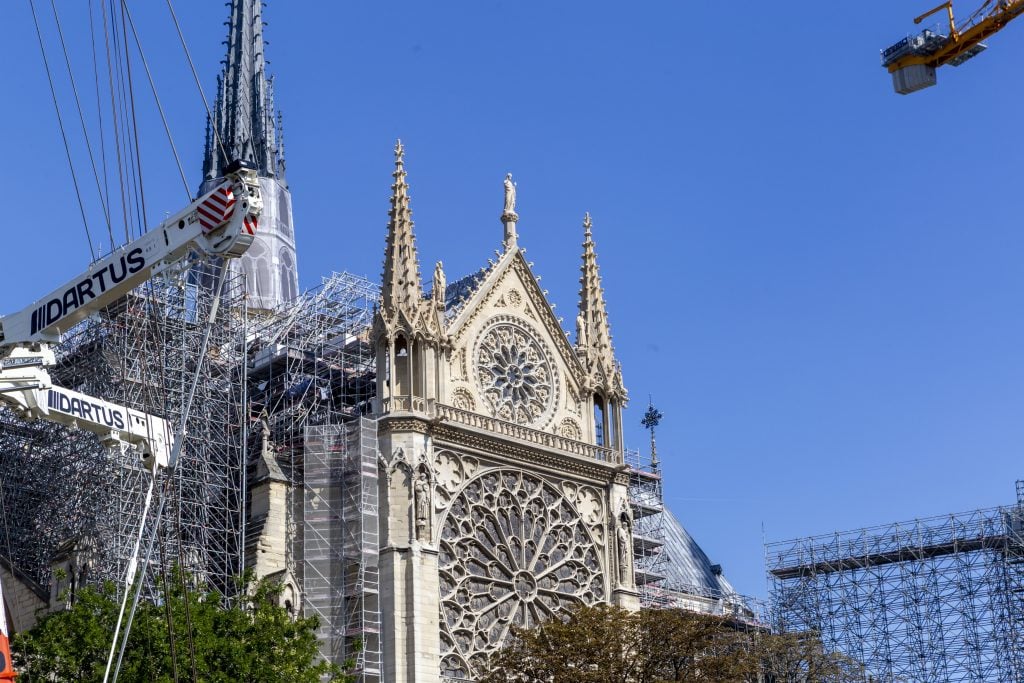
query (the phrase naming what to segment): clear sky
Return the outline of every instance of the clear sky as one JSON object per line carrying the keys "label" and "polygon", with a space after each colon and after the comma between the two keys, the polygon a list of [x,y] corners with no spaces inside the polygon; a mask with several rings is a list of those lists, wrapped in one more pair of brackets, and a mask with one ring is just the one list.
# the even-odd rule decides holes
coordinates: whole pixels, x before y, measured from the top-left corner
{"label": "clear sky", "polygon": [[[658,432],[669,504],[740,592],[764,596],[762,524],[770,541],[1012,502],[1024,433],[1024,233],[1021,229],[1020,69],[1024,56],[1024,20],[989,40],[990,50],[962,67],[941,69],[938,87],[903,98],[894,94],[877,52],[914,28],[911,19],[936,1],[723,3],[719,2],[324,2],[271,0],[263,16],[285,134],[303,288],[336,269],[379,277],[383,252],[394,141],[403,139],[422,268],[442,258],[450,281],[485,264],[501,241],[502,178],[510,170],[518,181],[519,238],[569,328],[575,317],[582,214],[591,211],[615,345],[633,401],[625,415],[628,445],[647,447],[640,420],[649,394],[666,416]],[[27,2],[8,2],[0,20],[4,204],[0,312],[17,310],[87,267],[89,255]],[[204,111],[163,2],[130,2],[192,189],[200,180]],[[146,197],[152,223],[187,201],[146,83],[137,72]],[[175,0],[179,16],[208,97],[223,59],[226,6],[207,0]],[[86,3],[57,0],[79,88],[95,110]],[[105,233],[70,92],[58,89],[94,233]],[[51,66],[67,80],[48,2],[37,0]],[[979,0],[956,7],[964,16]]]}

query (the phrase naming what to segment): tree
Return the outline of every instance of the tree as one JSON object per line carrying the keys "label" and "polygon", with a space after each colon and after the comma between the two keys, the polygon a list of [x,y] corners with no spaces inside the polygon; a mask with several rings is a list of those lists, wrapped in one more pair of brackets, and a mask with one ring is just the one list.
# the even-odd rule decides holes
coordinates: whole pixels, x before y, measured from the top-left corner
{"label": "tree", "polygon": [[[170,590],[160,590],[155,601],[138,604],[119,678],[124,683],[161,683],[173,681],[174,658],[180,680],[192,681],[187,623],[191,622],[197,679],[209,683],[249,682],[318,683],[322,680],[350,683],[356,679],[334,664],[320,660],[315,632],[319,623],[315,617],[294,619],[276,602],[282,586],[271,582],[242,583],[241,597],[225,608],[218,594],[194,590],[182,591],[180,581],[172,581]],[[45,616],[33,630],[16,636],[11,646],[20,683],[57,680],[90,682],[102,680],[119,606],[113,583],[99,589],[87,588],[79,591],[71,608]],[[176,657],[172,657],[166,612],[169,607],[174,626]]]}
{"label": "tree", "polygon": [[850,681],[865,681],[863,667],[854,660],[839,653],[827,651],[816,633],[804,632],[802,633],[784,633],[768,635],[763,641],[760,651],[766,678],[770,683],[788,683],[792,681],[809,681],[817,683],[846,683]]}
{"label": "tree", "polygon": [[629,611],[605,605],[572,609],[561,620],[550,620],[534,629],[513,628],[509,643],[492,655],[480,683],[665,683],[673,681],[692,681],[696,683],[850,683],[864,680],[860,671],[849,659],[827,652],[814,634],[774,635],[759,627],[750,626],[728,618],[672,609]]}

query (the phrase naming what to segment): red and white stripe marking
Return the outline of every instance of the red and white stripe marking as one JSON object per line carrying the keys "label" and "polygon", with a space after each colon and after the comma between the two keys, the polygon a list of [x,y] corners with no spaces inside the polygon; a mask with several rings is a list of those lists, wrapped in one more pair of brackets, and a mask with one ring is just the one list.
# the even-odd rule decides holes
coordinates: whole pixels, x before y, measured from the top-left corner
{"label": "red and white stripe marking", "polygon": [[250,235],[254,235],[257,229],[257,219],[255,216],[247,215],[243,220],[243,226],[245,231]]}
{"label": "red and white stripe marking", "polygon": [[204,233],[208,233],[230,220],[234,213],[235,197],[229,184],[215,189],[211,195],[199,205],[197,210],[200,223]]}

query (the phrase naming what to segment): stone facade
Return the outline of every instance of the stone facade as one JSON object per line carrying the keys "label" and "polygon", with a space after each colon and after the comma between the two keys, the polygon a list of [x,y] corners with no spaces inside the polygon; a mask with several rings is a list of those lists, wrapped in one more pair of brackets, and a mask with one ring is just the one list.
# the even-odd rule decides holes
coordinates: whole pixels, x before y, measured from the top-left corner
{"label": "stone facade", "polygon": [[8,621],[9,633],[13,634],[30,630],[46,612],[49,606],[49,595],[47,591],[17,570],[13,570],[6,560],[0,559],[0,585],[2,585],[4,606]]}
{"label": "stone facade", "polygon": [[504,253],[480,275],[447,286],[441,263],[434,270],[434,290],[426,297],[421,289],[402,147],[398,144],[381,300],[372,335],[377,353],[377,405],[381,475],[381,593],[383,680],[404,683],[473,679],[485,658],[505,641],[512,625],[534,625],[575,604],[606,602],[632,608],[639,606],[633,576],[632,525],[621,439],[621,410],[627,397],[613,353],[588,216],[585,222],[582,287],[576,344],[571,344],[524,257],[515,233],[514,189],[506,179]]}

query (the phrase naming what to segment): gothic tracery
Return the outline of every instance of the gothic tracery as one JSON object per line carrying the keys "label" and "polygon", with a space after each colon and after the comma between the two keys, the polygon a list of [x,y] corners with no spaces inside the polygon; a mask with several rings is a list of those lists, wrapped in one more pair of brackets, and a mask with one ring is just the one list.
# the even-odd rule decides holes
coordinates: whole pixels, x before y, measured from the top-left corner
{"label": "gothic tracery", "polygon": [[553,409],[557,392],[557,384],[554,366],[547,351],[535,335],[523,325],[508,321],[502,321],[490,327],[481,337],[477,345],[476,362],[478,381],[485,402],[495,416],[505,420],[536,427],[542,425]]}
{"label": "gothic tracery", "polygon": [[580,603],[592,604],[606,598],[599,548],[576,507],[557,488],[528,473],[507,469],[488,472],[470,481],[452,500],[441,527],[440,556],[441,642],[443,675],[468,678],[487,656],[502,644],[512,625],[530,626],[557,615],[561,609]]}

